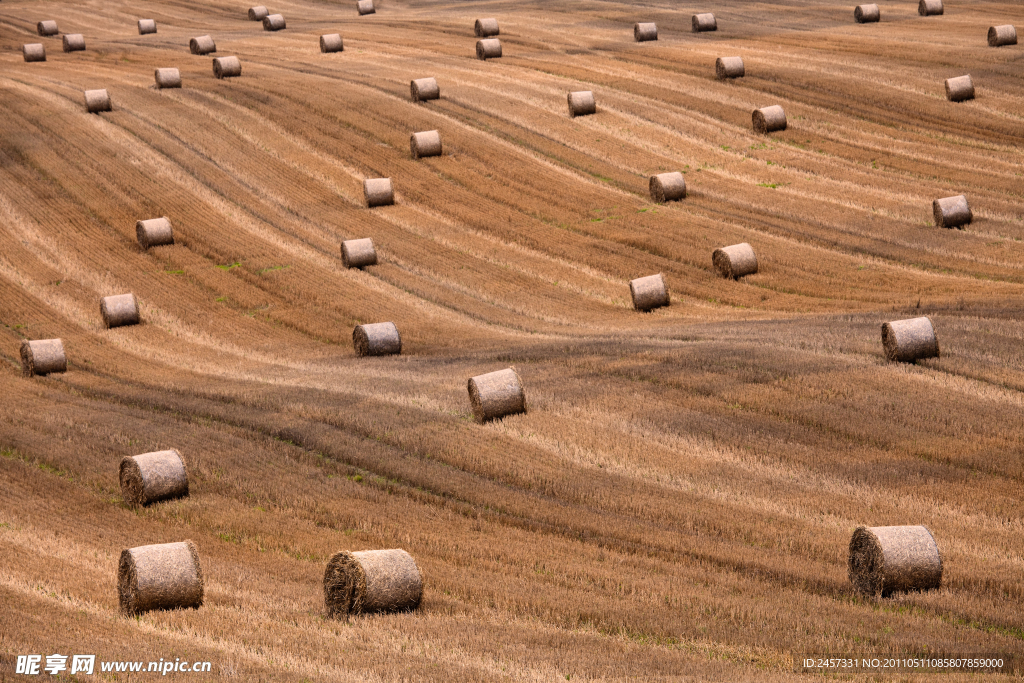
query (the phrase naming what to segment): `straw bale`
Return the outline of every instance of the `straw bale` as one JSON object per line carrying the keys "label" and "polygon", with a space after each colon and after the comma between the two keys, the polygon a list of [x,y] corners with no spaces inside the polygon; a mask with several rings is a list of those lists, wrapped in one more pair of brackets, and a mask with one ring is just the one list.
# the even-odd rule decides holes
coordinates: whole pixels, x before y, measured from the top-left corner
{"label": "straw bale", "polygon": [[959,102],[974,99],[975,95],[975,90],[971,75],[967,75],[945,80],[945,89],[948,101]]}
{"label": "straw bale", "polygon": [[137,299],[133,293],[104,297],[101,301],[101,314],[107,328],[140,324],[140,314]]}
{"label": "straw bale", "polygon": [[787,126],[787,121],[785,113],[782,107],[778,105],[774,105],[752,111],[752,118],[753,128],[755,132],[762,134],[773,132],[786,130]]}
{"label": "straw bale", "polygon": [[353,335],[353,344],[357,357],[370,356],[397,355],[401,353],[402,344],[400,335],[396,325],[392,322],[359,325],[354,328]]}
{"label": "straw bale", "polygon": [[213,59],[213,72],[216,78],[220,79],[240,76],[242,69],[240,61],[236,56],[227,56]]}
{"label": "straw bale", "polygon": [[987,38],[989,46],[996,47],[1000,46],[1017,45],[1017,35],[1014,25],[1001,25],[995,26],[989,28]]}
{"label": "straw bale", "polygon": [[712,13],[702,13],[693,15],[691,20],[692,26],[692,32],[698,32],[717,31],[717,23],[715,17]]}
{"label": "straw bale", "polygon": [[182,88],[182,82],[179,70],[176,68],[159,68],[154,71],[156,85],[158,89],[171,88]]}
{"label": "straw bale", "polygon": [[27,378],[36,375],[46,375],[52,373],[65,372],[67,368],[67,362],[62,340],[57,339],[22,341],[20,351],[23,373]]}
{"label": "straw bale", "polygon": [[413,134],[410,139],[411,151],[413,158],[418,158],[436,156],[442,155],[442,144],[440,136],[437,130],[432,131],[418,132]]}
{"label": "straw bale", "polygon": [[138,26],[138,31],[139,35],[157,34],[157,28],[155,20],[151,19],[140,19],[137,24]]}
{"label": "straw bale", "polygon": [[653,202],[663,203],[667,201],[677,201],[685,198],[687,193],[685,180],[682,172],[671,172],[654,175],[649,178],[649,190]]}
{"label": "straw bale", "polygon": [[37,32],[39,36],[53,36],[59,33],[58,27],[56,21],[50,20],[37,22]]}
{"label": "straw bale", "polygon": [[896,592],[917,591],[936,589],[940,586],[942,577],[942,561],[940,552],[932,533],[925,526],[890,526],[886,527],[859,527],[854,531],[849,545],[848,574],[850,581],[859,593],[870,596],[884,597]]}
{"label": "straw bale", "polygon": [[721,276],[728,278],[737,279],[746,275],[757,273],[758,265],[756,254],[748,242],[716,249],[713,253],[713,264]]}
{"label": "straw bale", "polygon": [[375,13],[375,8],[373,0],[358,0],[357,5],[357,10],[359,15],[361,16]]}
{"label": "straw bale", "polygon": [[652,22],[645,23],[636,23],[634,26],[634,38],[636,42],[645,42],[658,40],[658,30],[656,24]]}
{"label": "straw bale", "polygon": [[568,93],[568,105],[570,116],[574,118],[578,116],[590,115],[596,113],[596,102],[592,91],[577,91]]}
{"label": "straw bale", "polygon": [[255,6],[248,9],[248,19],[251,21],[259,21],[261,22],[270,14],[268,9],[264,6]]}
{"label": "straw bale", "polygon": [[262,20],[263,27],[265,31],[278,31],[286,28],[286,21],[282,14],[274,14],[264,17]]}
{"label": "straw bale", "polygon": [[940,347],[931,320],[925,316],[917,318],[886,322],[882,326],[882,341],[884,353],[888,360],[899,362],[913,362],[917,360],[935,357],[940,357]]}
{"label": "straw bale", "polygon": [[170,450],[147,453],[135,456],[126,456],[121,460],[119,468],[119,480],[124,501],[130,506],[143,506],[157,501],[188,496],[189,486],[187,471],[183,459],[177,450]]}
{"label": "straw bale", "polygon": [[82,34],[64,34],[62,37],[62,41],[63,51],[66,53],[77,51],[84,51],[86,48],[84,37]]}
{"label": "straw bale", "polygon": [[499,35],[500,31],[497,19],[495,18],[475,19],[474,30],[476,37],[484,38]]}
{"label": "straw bale", "polygon": [[743,61],[741,57],[723,57],[716,59],[716,75],[717,79],[737,78],[745,76],[745,69]]}
{"label": "straw bale", "polygon": [[95,113],[112,110],[111,99],[106,89],[99,89],[97,90],[88,90],[84,92],[86,108],[89,113]]}
{"label": "straw bale", "polygon": [[481,422],[527,411],[525,394],[521,379],[513,367],[493,372],[468,379],[468,389],[473,412],[476,419]]}
{"label": "straw bale", "polygon": [[118,588],[120,607],[123,614],[130,616],[157,609],[197,608],[203,605],[204,581],[196,546],[189,539],[183,542],[143,546],[122,550],[118,570]]}
{"label": "straw bale", "polygon": [[211,36],[206,35],[190,39],[190,52],[195,55],[203,55],[217,52],[215,43]]}
{"label": "straw bale", "polygon": [[918,11],[921,16],[927,16],[942,15],[944,11],[942,0],[920,0],[918,7]]}
{"label": "straw bale", "polygon": [[394,204],[394,193],[392,183],[390,178],[376,178],[363,180],[364,194],[369,208]]}
{"label": "straw bale", "polygon": [[371,265],[376,265],[378,261],[372,239],[368,238],[348,240],[342,242],[341,248],[344,266],[347,268],[361,268]]}
{"label": "straw bale", "polygon": [[854,16],[857,23],[874,23],[880,21],[880,11],[877,4],[865,4],[863,5],[858,5],[854,11]]}
{"label": "straw bale", "polygon": [[344,50],[343,40],[340,34],[329,34],[325,35],[321,35],[319,41],[321,53],[333,53],[340,52]]}
{"label": "straw bale", "polygon": [[933,200],[933,214],[936,226],[946,228],[955,228],[971,223],[973,219],[973,213],[964,194]]}
{"label": "straw bale", "polygon": [[334,618],[367,613],[382,613],[413,610],[420,605],[423,590],[421,573],[415,561],[406,551],[398,549],[349,552],[345,551],[336,553],[328,562],[324,576],[324,596],[327,615]]}
{"label": "straw bale", "polygon": [[413,101],[422,101],[438,99],[440,96],[439,87],[435,78],[431,77],[412,80],[410,83],[410,88],[411,96]]}
{"label": "straw bale", "polygon": [[476,44],[476,55],[478,59],[483,60],[499,58],[502,56],[502,47],[499,39],[495,38],[479,39]]}
{"label": "straw bale", "polygon": [[155,246],[169,245],[174,244],[172,228],[170,221],[167,217],[157,218],[137,221],[136,225],[137,237],[139,244],[145,249]]}
{"label": "straw bale", "polygon": [[670,305],[670,298],[664,280],[663,275],[659,274],[638,278],[630,281],[630,291],[635,310],[643,312]]}
{"label": "straw bale", "polygon": [[37,44],[27,44],[23,45],[23,57],[25,62],[45,62],[46,60],[45,48],[43,44],[35,43]]}

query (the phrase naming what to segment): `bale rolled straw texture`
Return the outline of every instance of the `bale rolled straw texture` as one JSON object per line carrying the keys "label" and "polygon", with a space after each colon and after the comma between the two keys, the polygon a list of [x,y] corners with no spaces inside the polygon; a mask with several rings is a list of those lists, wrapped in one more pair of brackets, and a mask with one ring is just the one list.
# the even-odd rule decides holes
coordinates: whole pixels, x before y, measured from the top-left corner
{"label": "bale rolled straw texture", "polygon": [[46,60],[45,48],[43,44],[35,43],[37,44],[26,44],[22,46],[23,54],[24,62],[45,62]]}
{"label": "bale rolled straw texture", "polygon": [[993,47],[1012,45],[1016,45],[1018,41],[1016,31],[1014,25],[1002,25],[989,28],[987,36],[988,44]]}
{"label": "bale rolled straw texture", "polygon": [[372,239],[368,238],[348,240],[342,242],[341,249],[343,261],[343,265],[347,268],[362,268],[371,265],[376,265],[378,261],[377,256]]}
{"label": "bale rolled straw texture", "polygon": [[192,541],[188,540],[183,542],[143,546],[122,550],[118,571],[118,588],[120,607],[123,614],[130,616],[157,609],[196,608],[202,606],[204,595],[204,581],[197,550]]}
{"label": "bale rolled straw texture", "polygon": [[761,134],[766,134],[773,132],[786,130],[787,126],[787,121],[785,113],[782,107],[778,105],[774,105],[752,111],[752,123],[754,131]]}
{"label": "bale rolled straw texture", "polygon": [[84,96],[87,112],[92,113],[97,113],[112,110],[111,99],[106,89],[99,89],[97,90],[88,90],[84,92]]}
{"label": "bale rolled straw texture", "polygon": [[343,40],[340,34],[327,34],[320,36],[319,42],[321,53],[333,53],[340,52],[344,50]]}
{"label": "bale rolled straw texture", "polygon": [[656,24],[652,22],[647,22],[643,23],[636,23],[634,26],[634,38],[636,42],[645,42],[658,40],[658,30]]}
{"label": "bale rolled straw texture", "polygon": [[36,375],[46,375],[52,373],[65,372],[67,368],[67,362],[62,340],[58,339],[38,340],[31,341],[27,340],[21,342],[20,353],[22,364],[23,375],[29,377]]}
{"label": "bale rolled straw texture", "polygon": [[255,6],[248,9],[248,19],[251,21],[261,21],[270,14],[268,9],[264,6]]}
{"label": "bale rolled straw texture", "polygon": [[189,45],[191,54],[198,55],[203,55],[217,52],[215,43],[211,36],[206,35],[190,39]]}
{"label": "bale rolled straw texture", "polygon": [[881,328],[883,349],[887,359],[896,362],[913,362],[917,360],[940,356],[939,343],[930,319],[926,317],[901,320],[883,323]]}
{"label": "bale rolled straw texture", "polygon": [[400,335],[396,325],[392,322],[357,325],[353,331],[353,344],[356,355],[361,357],[370,356],[397,355],[401,353],[402,344]]}
{"label": "bale rolled straw texture", "polygon": [[685,198],[687,190],[685,180],[681,172],[672,172],[654,175],[649,178],[649,189],[652,201],[662,203],[669,201],[677,201]]}
{"label": "bale rolled straw texture", "polygon": [[278,31],[286,28],[286,21],[282,14],[272,14],[274,15],[269,15],[263,18],[262,23],[265,31]]}
{"label": "bale rolled straw texture", "polygon": [[213,59],[213,72],[216,78],[221,79],[232,77],[237,77],[241,75],[241,64],[239,59],[235,56],[227,56]]}
{"label": "bale rolled straw texture", "polygon": [[721,57],[716,59],[716,78],[721,79],[745,77],[745,69],[743,61],[741,57]]}
{"label": "bale rolled straw texture", "polygon": [[174,244],[172,225],[166,216],[157,218],[137,221],[136,225],[137,239],[144,250],[154,246],[161,246]]}
{"label": "bale rolled straw texture", "polygon": [[442,155],[442,144],[440,136],[437,130],[420,132],[413,133],[410,139],[411,153],[413,158],[419,158],[437,156]]}
{"label": "bale rolled straw texture", "polygon": [[137,299],[133,293],[104,297],[101,301],[101,313],[104,323],[107,328],[139,324],[140,320],[140,314]]}
{"label": "bale rolled straw texture", "polygon": [[722,277],[734,279],[758,272],[758,262],[755,252],[747,242],[717,249],[712,253],[713,265]]}
{"label": "bale rolled straw texture", "polygon": [[375,8],[373,0],[358,0],[357,5],[357,10],[359,15],[361,16],[375,13]]}
{"label": "bale rolled straw texture", "polygon": [[53,36],[59,33],[58,27],[56,21],[50,20],[37,22],[37,32],[39,36]]}
{"label": "bale rolled straw texture", "polygon": [[975,95],[975,90],[973,81],[970,75],[966,75],[960,77],[945,79],[945,88],[947,99],[953,102],[959,102],[974,99]]}
{"label": "bale rolled straw texture", "polygon": [[435,78],[431,77],[412,80],[410,83],[410,88],[411,96],[413,101],[422,101],[439,99],[440,95],[439,87]]}
{"label": "bale rolled straw texture", "polygon": [[174,449],[148,453],[135,456],[126,456],[121,460],[119,468],[119,479],[123,500],[131,506],[143,506],[157,501],[188,496],[189,492],[188,476],[185,464],[179,452]]}
{"label": "bale rolled straw texture", "polygon": [[702,13],[693,15],[691,20],[692,26],[692,32],[696,32],[717,31],[717,23],[715,17],[712,13]]}
{"label": "bale rolled straw texture", "polygon": [[931,16],[942,15],[944,11],[942,0],[919,0],[918,10],[920,16]]}
{"label": "bale rolled straw texture", "polygon": [[848,574],[850,581],[859,593],[870,596],[887,596],[897,592],[935,589],[940,586],[942,577],[942,561],[940,552],[932,533],[925,526],[889,526],[885,527],[859,527],[854,531],[849,545]]}
{"label": "bale rolled straw texture", "polygon": [[635,279],[630,282],[630,291],[635,310],[643,312],[670,305],[670,298],[662,274],[658,274]]}
{"label": "bale rolled straw texture", "polygon": [[854,11],[854,16],[857,23],[874,23],[880,21],[880,11],[877,4],[865,4],[863,5],[858,5]]}
{"label": "bale rolled straw texture", "polygon": [[349,552],[345,551],[336,553],[328,562],[324,576],[324,598],[327,615],[332,618],[345,617],[351,614],[382,613],[412,610],[418,607],[422,598],[422,576],[414,560],[406,551],[398,549]]}
{"label": "bale rolled straw texture", "polygon": [[82,34],[64,34],[62,37],[62,41],[63,51],[66,53],[77,51],[84,51],[86,48],[84,37]]}
{"label": "bale rolled straw texture", "polygon": [[141,19],[137,22],[139,35],[157,34],[157,28],[155,20],[149,19]]}
{"label": "bale rolled straw texture", "polygon": [[394,204],[394,193],[392,183],[390,178],[376,178],[363,180],[364,194],[369,208],[391,205]]}
{"label": "bale rolled straw texture", "polygon": [[154,71],[156,85],[158,89],[171,88],[182,88],[182,82],[179,70],[176,68],[159,68]]}
{"label": "bale rolled straw texture", "polygon": [[483,19],[475,19],[474,30],[475,36],[483,38],[499,35],[500,31],[497,19],[495,18],[487,18]]}
{"label": "bale rolled straw texture", "polygon": [[567,99],[570,116],[573,118],[580,116],[590,115],[596,113],[596,102],[592,91],[577,91],[568,93]]}
{"label": "bale rolled straw texture", "polygon": [[478,59],[483,60],[499,58],[502,56],[502,47],[499,39],[495,38],[479,39],[476,44],[476,55]]}
{"label": "bale rolled straw texture", "polygon": [[509,415],[527,412],[527,406],[525,394],[521,379],[513,367],[493,372],[470,378],[468,382],[468,390],[472,408],[476,420],[481,423]]}
{"label": "bale rolled straw texture", "polygon": [[933,214],[936,226],[944,228],[955,228],[971,223],[973,219],[973,213],[964,194],[956,196],[933,200]]}

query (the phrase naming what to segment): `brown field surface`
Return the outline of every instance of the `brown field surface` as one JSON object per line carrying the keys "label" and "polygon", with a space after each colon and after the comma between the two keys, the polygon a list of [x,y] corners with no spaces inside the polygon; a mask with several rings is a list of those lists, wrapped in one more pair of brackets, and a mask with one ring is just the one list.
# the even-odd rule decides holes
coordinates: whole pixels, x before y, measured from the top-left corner
{"label": "brown field surface", "polygon": [[[21,680],[10,667],[14,654],[95,653],[100,660],[211,660],[214,679],[298,681],[810,680],[792,671],[798,653],[1024,653],[1024,45],[988,48],[988,26],[1024,22],[1019,1],[948,0],[943,17],[918,17],[916,0],[881,4],[881,24],[855,25],[852,3],[624,0],[377,0],[377,14],[357,17],[354,1],[280,0],[287,30],[265,33],[237,0],[3,0],[0,9],[0,400],[0,680]],[[414,555],[424,576],[423,606],[414,613],[327,620],[320,582],[333,552],[398,547]],[[847,545],[856,526],[926,524],[944,555],[942,588],[877,600],[858,597],[847,580]],[[198,546],[207,583],[203,608],[119,617],[115,573],[122,548],[190,539]],[[122,502],[116,470],[122,456],[177,447],[190,467],[191,497],[134,510]],[[483,425],[472,422],[466,379],[513,365],[525,382],[530,412]],[[907,366],[885,362],[880,323],[922,314],[934,321],[943,356]],[[28,379],[20,375],[19,341],[62,337],[69,357],[68,373]],[[395,321],[404,344],[402,357],[356,358],[350,338],[355,324]],[[710,252],[741,241],[754,245],[761,271],[738,282],[717,277]],[[643,315],[631,309],[628,280],[663,272],[673,305]],[[188,38],[208,33],[243,65],[240,79],[215,80],[209,57],[188,54]],[[143,325],[104,330],[99,297],[131,291],[140,299]],[[934,227],[932,199],[966,193],[976,220],[961,231]],[[474,58],[473,19],[498,17],[505,56],[485,63]],[[684,171],[689,198],[654,206],[646,188],[652,173]],[[135,220],[168,215],[177,243],[144,251],[135,242]],[[361,271],[341,268],[341,240],[372,237],[381,263]],[[790,128],[766,137],[751,132],[751,110],[776,103],[785,107]],[[365,209],[362,179],[392,177],[397,204]],[[87,51],[63,54],[59,39],[35,36],[40,19],[85,36]],[[409,135],[439,129],[444,156],[412,160]],[[977,99],[948,103],[942,80],[971,73]],[[713,79],[716,57],[742,55],[747,77],[726,83]],[[571,120],[565,94],[592,89],[598,114]],[[441,100],[411,103],[409,80],[436,76]],[[86,115],[82,91],[107,88],[114,111]],[[179,67],[183,89],[153,89],[156,67]],[[690,16],[702,10],[717,14],[717,33],[691,34]],[[633,43],[635,21],[657,22],[658,42]],[[342,34],[345,52],[321,55],[319,34]],[[23,63],[21,44],[44,42],[47,62]],[[136,19],[155,18],[158,34],[137,36]]]}

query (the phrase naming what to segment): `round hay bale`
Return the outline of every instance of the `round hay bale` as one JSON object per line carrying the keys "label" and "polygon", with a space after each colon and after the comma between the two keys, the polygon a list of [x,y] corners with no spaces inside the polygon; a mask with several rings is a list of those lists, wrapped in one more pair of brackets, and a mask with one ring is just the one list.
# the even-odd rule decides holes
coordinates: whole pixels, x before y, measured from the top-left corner
{"label": "round hay bale", "polygon": [[265,6],[255,6],[248,9],[248,19],[251,21],[262,21],[270,14],[268,10]]}
{"label": "round hay bale", "polygon": [[45,48],[43,44],[40,44],[26,44],[22,46],[24,62],[45,62],[46,60]]}
{"label": "round hay bale", "polygon": [[278,31],[286,28],[286,21],[282,14],[274,14],[264,17],[262,20],[263,27],[265,31]]}
{"label": "round hay bale", "polygon": [[476,44],[476,55],[478,59],[483,60],[499,58],[502,56],[502,47],[499,39],[495,38],[479,39]]}
{"label": "round hay bale", "polygon": [[359,325],[354,328],[353,335],[353,344],[356,355],[362,357],[369,356],[400,355],[402,346],[401,338],[396,325],[392,322]]}
{"label": "round hay bale", "polygon": [[342,242],[341,249],[343,261],[343,265],[347,268],[362,268],[371,265],[376,265],[378,262],[372,239],[368,238],[348,240]]}
{"label": "round hay bale", "polygon": [[94,113],[108,111],[112,111],[111,99],[106,89],[99,89],[97,90],[88,90],[84,92],[84,96],[87,112]]}
{"label": "round hay bale", "polygon": [[23,372],[24,376],[29,377],[36,375],[46,375],[52,373],[65,372],[67,368],[67,360],[61,339],[47,339],[49,340],[22,341],[20,351]]}
{"label": "round hay bale", "polygon": [[144,250],[154,246],[172,245],[174,242],[171,223],[167,217],[157,218],[137,221],[136,225],[137,237],[139,243]]}
{"label": "round hay bale", "polygon": [[670,305],[670,298],[662,274],[658,274],[635,279],[630,281],[630,291],[635,310],[643,312]]}
{"label": "round hay bale", "polygon": [[596,102],[592,91],[577,91],[568,93],[567,99],[570,116],[573,118],[580,116],[596,114]]}
{"label": "round hay bale", "polygon": [[333,53],[340,52],[344,50],[343,40],[340,34],[329,34],[320,36],[319,42],[321,53]]}
{"label": "round hay bale", "polygon": [[652,201],[659,203],[663,203],[667,201],[676,201],[686,198],[686,185],[684,177],[681,172],[672,172],[654,175],[649,178],[649,188]]}
{"label": "round hay bale", "polygon": [[157,28],[155,20],[149,19],[140,19],[138,22],[138,31],[139,35],[157,34]]}
{"label": "round hay bale", "polygon": [[918,9],[919,15],[924,16],[942,15],[944,11],[942,0],[920,0],[919,2]]}
{"label": "round hay bale", "polygon": [[713,265],[722,277],[734,279],[758,272],[758,264],[756,254],[748,242],[716,249],[713,253]]}
{"label": "round hay bale", "polygon": [[778,105],[774,105],[752,111],[752,118],[753,128],[755,132],[762,134],[766,134],[773,132],[786,130],[787,126],[787,122],[786,115],[782,107]]}
{"label": "round hay bale", "polygon": [[358,0],[357,5],[357,10],[359,15],[361,16],[375,13],[375,8],[373,0]]}
{"label": "round hay bale", "polygon": [[525,394],[521,379],[513,367],[473,377],[468,380],[468,389],[473,412],[476,419],[479,423],[513,414],[525,413],[527,409]]}
{"label": "round hay bale", "polygon": [[57,35],[59,32],[56,21],[50,20],[37,22],[37,32],[39,36],[44,36],[44,37]]}
{"label": "round hay bale", "polygon": [[500,31],[497,19],[495,18],[487,18],[485,19],[475,19],[474,30],[476,37],[484,38],[499,35]]}
{"label": "round hay bale", "polygon": [[364,189],[364,194],[369,208],[394,204],[394,193],[392,183],[390,178],[379,178],[375,179],[366,179],[363,181]]}
{"label": "round hay bale", "polygon": [[940,357],[940,348],[933,326],[929,318],[925,317],[886,322],[882,326],[882,342],[885,355],[888,360],[896,362],[913,362],[920,359]]}
{"label": "round hay bale", "polygon": [[410,88],[411,96],[413,101],[422,101],[439,99],[440,95],[439,88],[436,79],[431,77],[412,80],[410,83]]}
{"label": "round hay bale", "polygon": [[970,75],[966,75],[960,77],[945,79],[945,88],[947,99],[952,102],[959,102],[974,99],[975,95],[975,90],[973,81]]}
{"label": "round hay bale", "polygon": [[140,314],[137,299],[133,293],[110,296],[101,299],[101,314],[107,329],[121,326],[134,325],[140,323]]}
{"label": "round hay bale", "polygon": [[77,51],[84,51],[86,47],[83,34],[64,34],[62,38],[63,51],[66,53]]}
{"label": "round hay bale", "polygon": [[190,39],[190,53],[196,55],[203,55],[216,52],[216,46],[214,41],[211,36],[207,35]]}
{"label": "round hay bale", "polygon": [[702,13],[693,15],[691,20],[692,26],[692,32],[696,32],[717,31],[717,23],[715,17],[712,13]]}
{"label": "round hay bale", "polygon": [[716,78],[721,79],[745,77],[745,69],[743,61],[741,57],[724,57],[716,59]]}
{"label": "round hay bale", "polygon": [[236,56],[227,56],[213,59],[213,72],[217,79],[222,79],[232,77],[237,77],[241,75],[241,64],[239,60]]}
{"label": "round hay bale", "polygon": [[996,47],[1010,45],[1016,45],[1018,41],[1016,31],[1014,25],[1002,25],[989,27],[987,38],[989,46]]}
{"label": "round hay bale", "polygon": [[654,41],[658,40],[658,32],[656,24],[652,22],[647,23],[636,23],[634,26],[634,38],[636,42],[641,42]]}
{"label": "round hay bale", "polygon": [[410,139],[411,152],[414,159],[425,157],[439,156],[442,155],[442,144],[440,136],[437,130],[432,131],[418,132],[413,134]]}
{"label": "round hay bale", "polygon": [[327,565],[324,576],[324,595],[326,612],[329,617],[346,617],[351,614],[383,613],[412,610],[418,607],[422,598],[422,576],[414,560],[406,551],[398,549],[353,552],[343,551],[332,556]]}
{"label": "round hay bale", "polygon": [[937,227],[948,228],[955,228],[971,223],[973,219],[973,214],[964,195],[950,197],[933,200],[933,215]]}
{"label": "round hay bale", "polygon": [[135,456],[126,456],[121,460],[119,468],[119,479],[123,500],[130,506],[142,506],[165,499],[184,497],[189,495],[189,485],[187,471],[183,460],[178,450],[170,450],[147,453]]}
{"label": "round hay bale", "polygon": [[159,68],[155,70],[155,81],[158,89],[171,88],[182,88],[182,83],[180,73],[177,68]]}
{"label": "round hay bale", "polygon": [[848,568],[849,580],[860,594],[871,596],[887,596],[897,592],[930,590],[940,587],[942,576],[942,559],[936,542],[930,531],[925,526],[890,526],[886,527],[859,527],[854,531],[849,545]]}
{"label": "round hay bale", "polygon": [[865,4],[863,5],[858,5],[854,11],[854,16],[857,23],[874,23],[880,21],[880,11],[877,4]]}
{"label": "round hay bale", "polygon": [[125,615],[131,616],[158,609],[197,608],[202,606],[204,595],[204,581],[197,550],[192,541],[187,540],[183,542],[143,546],[122,550],[118,570],[118,588],[120,608]]}

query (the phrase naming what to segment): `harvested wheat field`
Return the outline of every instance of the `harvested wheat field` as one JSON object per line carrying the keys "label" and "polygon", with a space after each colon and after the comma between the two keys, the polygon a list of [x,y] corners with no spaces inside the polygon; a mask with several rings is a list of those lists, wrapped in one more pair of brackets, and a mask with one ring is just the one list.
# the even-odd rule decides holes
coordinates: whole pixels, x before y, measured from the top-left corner
{"label": "harvested wheat field", "polygon": [[[168,679],[294,681],[817,680],[795,670],[802,655],[997,654],[1024,663],[1024,45],[988,46],[988,27],[1024,24],[1017,0],[948,0],[941,16],[920,16],[914,0],[882,4],[880,23],[856,23],[853,3],[626,0],[375,0],[376,13],[359,16],[355,0],[284,0],[269,9],[288,18],[286,31],[264,31],[244,4],[226,0],[4,0],[0,5],[0,597],[0,680],[31,680],[13,673],[19,655],[96,653],[97,660],[204,660],[211,673],[169,673]],[[405,550],[423,582],[416,610],[334,617],[325,609],[324,570],[338,552]],[[938,589],[862,594],[848,578],[849,543],[856,528],[926,526],[942,558]],[[121,613],[117,572],[123,550],[192,541],[203,591],[197,608]],[[122,497],[118,468],[123,458],[175,449],[187,467],[187,496],[133,506]],[[509,367],[521,378],[527,412],[476,422],[466,381]],[[940,355],[908,364],[886,360],[882,324],[924,316],[933,324]],[[358,357],[352,329],[386,321],[401,331],[401,355]],[[21,342],[62,341],[66,372],[22,374]],[[746,243],[756,252],[757,273],[721,278],[711,260],[715,248]],[[629,281],[660,272],[671,302],[646,313],[633,310]],[[137,299],[140,324],[107,329],[98,302],[130,292]],[[933,200],[964,194],[974,219],[954,230],[934,225]],[[474,21],[493,17],[500,25],[501,59],[477,60]],[[173,224],[173,243],[142,248],[135,223],[160,216]],[[653,204],[650,177],[683,172],[686,198]],[[66,53],[35,29],[42,19],[83,37],[89,50]],[[377,264],[346,269],[340,243],[370,238]],[[755,134],[751,112],[777,104],[786,111],[786,130]],[[392,178],[395,204],[367,209],[363,180]],[[418,131],[439,131],[444,153],[414,160],[408,141]],[[570,118],[565,94],[590,90],[599,104],[594,115]],[[943,81],[970,74],[976,98],[950,103]],[[245,66],[239,78],[216,79],[211,59],[232,56]],[[441,98],[413,102],[409,82],[435,77]],[[743,78],[716,79],[717,58],[741,57]],[[83,91],[109,92],[112,111],[86,112]],[[181,88],[157,89],[155,69],[179,69]],[[690,17],[713,12],[718,30],[694,34]],[[21,45],[43,41],[46,62],[25,62]],[[209,34],[216,53],[191,55],[189,39]],[[340,34],[345,50],[322,54],[318,36]],[[636,23],[656,23],[657,41],[635,42]],[[924,673],[879,673],[878,679],[939,680]],[[139,19],[152,19],[160,31],[139,36]]]}

